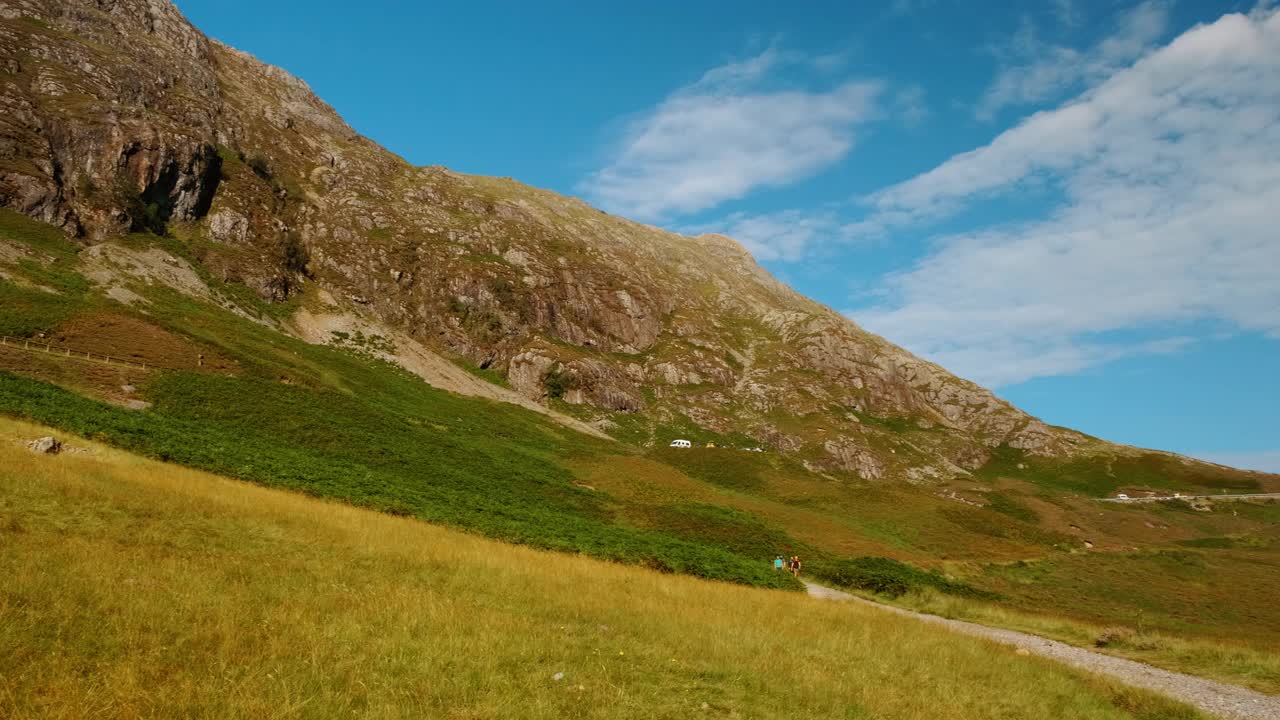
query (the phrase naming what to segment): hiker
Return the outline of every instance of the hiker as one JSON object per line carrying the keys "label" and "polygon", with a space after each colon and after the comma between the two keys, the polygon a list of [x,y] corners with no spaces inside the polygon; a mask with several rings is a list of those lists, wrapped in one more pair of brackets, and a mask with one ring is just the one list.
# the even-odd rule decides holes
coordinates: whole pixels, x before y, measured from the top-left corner
{"label": "hiker", "polygon": [[798,556],[793,556],[791,559],[791,569],[793,576],[798,578],[800,574],[801,568],[801,562]]}
{"label": "hiker", "polygon": [[775,571],[780,571],[783,567],[783,559],[781,555],[777,555],[773,563]]}

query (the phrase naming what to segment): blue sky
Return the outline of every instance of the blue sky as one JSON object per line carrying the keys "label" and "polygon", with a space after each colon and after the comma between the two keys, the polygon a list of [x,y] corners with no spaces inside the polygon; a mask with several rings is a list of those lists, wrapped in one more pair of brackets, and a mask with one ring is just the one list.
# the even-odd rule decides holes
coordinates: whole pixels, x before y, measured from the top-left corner
{"label": "blue sky", "polygon": [[206,33],[302,77],[358,130],[414,163],[513,178],[587,199],[609,211],[683,232],[722,231],[742,241],[768,269],[803,293],[843,311],[865,327],[980,383],[1045,420],[1122,442],[1182,452],[1237,465],[1280,471],[1280,25],[1280,14],[1265,3],[1197,1],[976,3],[941,0],[871,2],[437,3],[178,0],[179,7]]}

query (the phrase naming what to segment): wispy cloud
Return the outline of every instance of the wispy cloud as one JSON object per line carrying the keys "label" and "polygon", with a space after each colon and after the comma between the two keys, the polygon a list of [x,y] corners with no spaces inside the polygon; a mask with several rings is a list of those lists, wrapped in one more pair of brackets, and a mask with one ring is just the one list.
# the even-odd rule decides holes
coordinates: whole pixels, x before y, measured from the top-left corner
{"label": "wispy cloud", "polygon": [[1060,25],[1067,27],[1074,27],[1080,24],[1082,17],[1082,13],[1073,0],[1053,0],[1052,7],[1055,19]]}
{"label": "wispy cloud", "polygon": [[845,81],[827,89],[814,91],[778,87],[777,74],[800,67],[830,73],[834,56],[812,58],[771,48],[752,58],[714,68],[696,82],[676,92],[629,125],[608,164],[582,182],[578,188],[592,200],[609,210],[650,221],[703,210],[763,187],[784,185],[805,178],[843,158],[854,145],[856,128],[874,117],[879,84],[866,81]]}
{"label": "wispy cloud", "polygon": [[[1130,354],[1173,350],[1189,341],[1185,329],[1195,322],[1219,323],[1280,338],[1280,282],[1275,281],[1280,252],[1275,230],[1280,186],[1280,12],[1257,11],[1251,15],[1227,15],[1213,24],[1194,28],[1057,110],[1037,113],[983,147],[956,156],[936,168],[871,197],[872,215],[857,225],[863,233],[920,223],[1045,180],[1063,192],[1063,204],[1042,220],[941,238],[929,255],[884,282],[885,302],[853,313],[863,325],[976,380],[998,385],[1081,369]],[[1144,340],[1125,342],[1116,335],[1138,330]]]}
{"label": "wispy cloud", "polygon": [[900,89],[894,93],[892,101],[892,113],[908,126],[916,126],[923,122],[930,117],[931,112],[925,99],[926,94],[924,88],[918,85],[910,85]]}
{"label": "wispy cloud", "polygon": [[841,231],[841,227],[835,215],[831,212],[786,210],[781,212],[760,214],[735,213],[710,224],[681,228],[682,233],[694,234],[713,232],[727,235],[738,241],[759,261],[795,261],[806,257],[814,245],[829,245]]}
{"label": "wispy cloud", "polygon": [[[1035,26],[1027,21],[1009,44],[996,50],[1003,60],[1001,69],[978,103],[974,113],[979,119],[988,120],[1005,107],[1039,102],[1106,77],[1148,51],[1164,33],[1167,26],[1168,8],[1163,2],[1148,1],[1137,6],[1120,18],[1117,30],[1091,47],[1082,50],[1046,43],[1039,39]],[[1078,9],[1068,0],[1059,0],[1054,5],[1054,12],[1060,24],[1071,26],[1079,22]]]}

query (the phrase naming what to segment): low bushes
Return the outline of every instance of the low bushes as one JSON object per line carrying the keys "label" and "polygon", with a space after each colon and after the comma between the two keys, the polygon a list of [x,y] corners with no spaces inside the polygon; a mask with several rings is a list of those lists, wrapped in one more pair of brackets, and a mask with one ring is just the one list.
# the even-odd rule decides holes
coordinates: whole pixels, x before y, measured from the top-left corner
{"label": "low bushes", "polygon": [[194,373],[163,373],[146,387],[155,407],[146,411],[134,411],[98,402],[46,384],[0,371],[0,411],[50,425],[152,457],[247,480],[481,533],[502,540],[742,584],[797,589],[795,579],[772,571],[766,560],[742,556],[725,537],[709,538],[684,527],[639,529],[614,522],[603,497],[574,486],[572,474],[553,459],[562,448],[523,413],[480,401],[459,398],[421,386],[410,403],[423,425],[410,424],[381,404],[368,403],[354,395],[261,380]]}
{"label": "low bushes", "polygon": [[868,556],[858,558],[821,561],[811,564],[810,569],[814,575],[842,587],[861,590],[891,597],[899,597],[913,590],[932,588],[944,593],[977,598],[993,598],[994,594],[945,577],[935,571],[926,571],[889,558]]}

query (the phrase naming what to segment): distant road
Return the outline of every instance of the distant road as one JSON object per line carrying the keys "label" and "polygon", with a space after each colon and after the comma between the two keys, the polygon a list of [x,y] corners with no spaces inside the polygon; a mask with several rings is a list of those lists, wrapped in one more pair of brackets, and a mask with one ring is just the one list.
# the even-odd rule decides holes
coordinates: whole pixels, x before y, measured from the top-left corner
{"label": "distant road", "polygon": [[1223,500],[1258,499],[1280,499],[1280,493],[1260,493],[1256,494],[1234,494],[1212,495],[1182,495],[1177,497],[1171,496],[1136,497],[1124,498],[1111,497],[1098,499],[1104,502],[1130,503],[1153,502],[1198,499]]}

